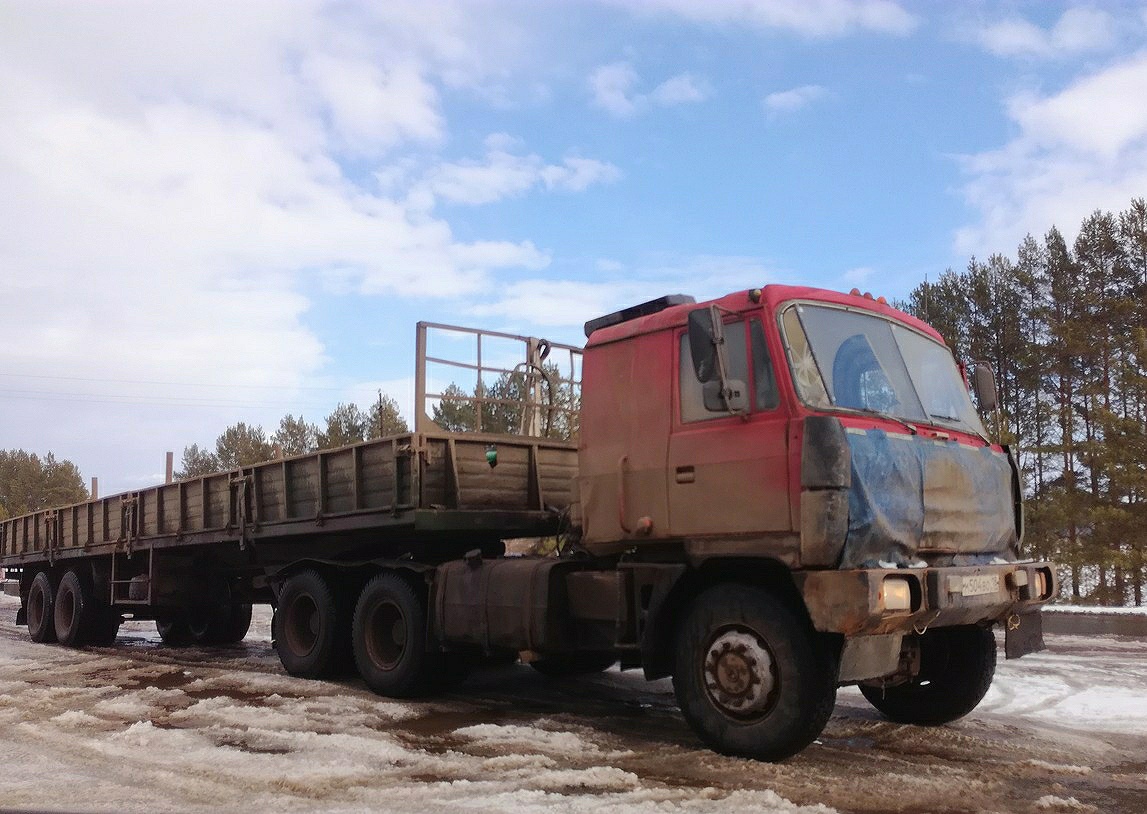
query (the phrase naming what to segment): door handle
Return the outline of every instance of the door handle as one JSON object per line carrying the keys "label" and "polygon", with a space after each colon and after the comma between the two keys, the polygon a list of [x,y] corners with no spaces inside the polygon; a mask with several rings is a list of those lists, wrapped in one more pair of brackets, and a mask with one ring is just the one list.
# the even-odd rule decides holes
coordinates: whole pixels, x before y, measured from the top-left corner
{"label": "door handle", "polygon": [[681,466],[676,468],[675,479],[677,483],[682,483],[682,484],[695,482],[695,467],[691,466]]}

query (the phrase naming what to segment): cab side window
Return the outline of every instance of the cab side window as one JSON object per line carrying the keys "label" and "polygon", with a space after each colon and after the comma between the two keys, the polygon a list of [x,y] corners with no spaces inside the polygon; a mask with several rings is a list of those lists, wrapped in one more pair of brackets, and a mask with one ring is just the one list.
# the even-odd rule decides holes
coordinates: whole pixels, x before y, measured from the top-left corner
{"label": "cab side window", "polygon": [[[779,396],[773,367],[766,342],[763,326],[759,318],[750,321],[742,320],[726,324],[724,329],[729,367],[728,377],[742,382],[753,390],[753,411],[774,410],[779,404]],[[679,345],[679,370],[681,421],[686,423],[728,416],[724,410],[708,410],[704,404],[702,384],[697,378],[693,367],[687,334],[682,334]],[[751,348],[752,379],[750,383],[750,359],[747,351]]]}
{"label": "cab side window", "polygon": [[[702,384],[697,378],[693,367],[687,333],[680,336],[679,349],[679,370],[681,421],[685,423],[728,416],[727,411],[709,411],[704,404]],[[747,354],[746,331],[747,323],[743,320],[724,325],[725,342],[729,368],[726,374],[731,378],[749,385],[749,368]]]}
{"label": "cab side window", "polygon": [[767,410],[774,409],[780,404],[776,381],[768,350],[763,327],[760,319],[753,319],[750,324],[750,331],[754,377],[754,406],[756,410]]}

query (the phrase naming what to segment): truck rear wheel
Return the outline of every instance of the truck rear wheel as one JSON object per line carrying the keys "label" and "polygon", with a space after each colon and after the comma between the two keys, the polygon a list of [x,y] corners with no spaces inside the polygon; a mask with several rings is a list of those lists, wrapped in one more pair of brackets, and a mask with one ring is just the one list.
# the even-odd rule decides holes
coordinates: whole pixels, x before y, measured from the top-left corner
{"label": "truck rear wheel", "polygon": [[865,698],[889,719],[902,723],[922,725],[940,725],[959,719],[972,711],[981,701],[991,686],[997,661],[996,642],[991,630],[974,626],[933,629],[920,636],[920,673],[906,683],[885,686],[879,682],[861,684],[860,689]]}
{"label": "truck rear wheel", "polygon": [[56,641],[56,633],[54,623],[54,592],[48,572],[40,571],[34,578],[30,586],[26,601],[28,629],[31,640],[38,643],[51,643]]}
{"label": "truck rear wheel", "polygon": [[425,601],[408,581],[395,573],[387,572],[377,576],[367,583],[359,597],[353,617],[352,638],[355,661],[359,673],[371,690],[381,695],[393,697],[413,697],[425,694],[437,688],[435,667],[441,667],[439,659],[427,649],[427,610]]}
{"label": "truck rear wheel", "polygon": [[779,762],[803,749],[821,733],[835,706],[836,676],[829,659],[817,649],[813,631],[786,605],[762,589],[729,583],[708,589],[695,599],[678,633],[674,686],[683,715],[704,742],[719,753]]}
{"label": "truck rear wheel", "polygon": [[274,621],[274,636],[276,649],[286,671],[292,675],[307,678],[318,678],[343,672],[352,662],[350,631],[352,620],[350,610],[322,576],[314,570],[306,570],[288,578],[279,594]]}

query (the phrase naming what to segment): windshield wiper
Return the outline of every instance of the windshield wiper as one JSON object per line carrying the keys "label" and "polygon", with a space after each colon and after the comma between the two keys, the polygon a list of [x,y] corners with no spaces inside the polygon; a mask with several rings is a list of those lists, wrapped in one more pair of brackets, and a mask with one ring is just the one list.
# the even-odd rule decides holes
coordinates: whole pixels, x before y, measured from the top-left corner
{"label": "windshield wiper", "polygon": [[991,446],[991,441],[984,435],[959,417],[930,413],[930,418],[942,421],[946,421],[958,425],[960,429],[965,429],[980,438],[987,446]]}
{"label": "windshield wiper", "polygon": [[860,408],[848,407],[846,408],[840,408],[850,411],[881,418],[891,420],[900,424],[904,427],[913,435],[918,435],[918,429],[915,425],[900,417],[873,409],[867,408]]}

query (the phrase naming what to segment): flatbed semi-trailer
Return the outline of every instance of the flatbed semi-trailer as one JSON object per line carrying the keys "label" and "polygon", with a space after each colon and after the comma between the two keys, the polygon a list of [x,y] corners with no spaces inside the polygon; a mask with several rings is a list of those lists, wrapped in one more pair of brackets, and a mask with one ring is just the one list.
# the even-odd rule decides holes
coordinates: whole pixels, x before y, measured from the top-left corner
{"label": "flatbed semi-trailer", "polygon": [[[0,522],[0,566],[20,568],[21,622],[36,642],[76,645],[112,643],[123,617],[154,619],[166,644],[235,642],[247,632],[252,602],[274,604],[273,640],[285,670],[299,677],[320,677],[355,671],[380,695],[420,696],[454,684],[480,661],[517,654],[547,674],[570,674],[620,666],[672,678],[683,714],[704,742],[722,752],[778,761],[809,745],[829,720],[838,685],[855,683],[884,715],[908,723],[941,724],[971,712],[988,690],[997,658],[992,626],[1003,625],[1008,658],[1042,648],[1039,608],[1058,591],[1053,565],[1021,558],[1023,519],[1019,471],[1009,450],[990,441],[968,394],[969,380],[933,328],[870,297],[772,285],[701,304],[678,294],[587,322],[585,351],[529,338],[477,331],[477,360],[458,364],[432,355],[426,331],[447,326],[419,323],[415,432],[34,513]],[[483,340],[521,342],[526,358],[510,368],[483,363]],[[430,393],[432,365],[476,375],[477,387]],[[507,555],[506,540],[550,537],[549,556]],[[971,377],[983,410],[994,409],[994,386],[982,368]],[[461,415],[475,432],[444,432],[424,412],[433,401],[448,425]],[[558,373],[547,354],[569,352],[569,374]],[[500,370],[511,387],[489,387],[490,370]]]}
{"label": "flatbed semi-trailer", "polygon": [[[421,558],[448,559],[460,553],[451,545],[460,534],[477,543],[556,533],[557,516],[552,507],[567,508],[573,501],[577,467],[576,442],[509,436],[460,435],[441,432],[408,433],[198,477],[0,521],[0,556],[9,565],[203,547],[259,547],[259,563],[282,562],[291,544],[300,538],[332,560],[360,554],[393,556],[415,550]],[[492,445],[498,450],[498,467],[490,467],[485,456]]]}

